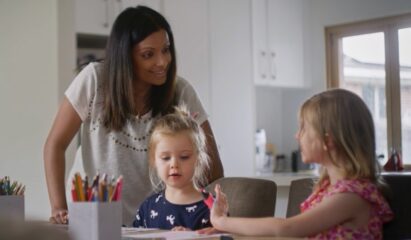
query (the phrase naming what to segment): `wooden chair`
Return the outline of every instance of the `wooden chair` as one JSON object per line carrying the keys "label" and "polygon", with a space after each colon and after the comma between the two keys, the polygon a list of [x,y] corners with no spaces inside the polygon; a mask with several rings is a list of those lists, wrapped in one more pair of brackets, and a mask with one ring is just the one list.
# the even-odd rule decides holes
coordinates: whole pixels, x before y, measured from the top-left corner
{"label": "wooden chair", "polygon": [[261,179],[238,177],[224,177],[217,180],[207,186],[206,190],[214,194],[214,188],[217,183],[221,186],[223,192],[227,195],[227,199],[229,204],[229,212],[230,216],[239,217],[261,217],[274,216],[277,191],[277,186],[273,181]]}

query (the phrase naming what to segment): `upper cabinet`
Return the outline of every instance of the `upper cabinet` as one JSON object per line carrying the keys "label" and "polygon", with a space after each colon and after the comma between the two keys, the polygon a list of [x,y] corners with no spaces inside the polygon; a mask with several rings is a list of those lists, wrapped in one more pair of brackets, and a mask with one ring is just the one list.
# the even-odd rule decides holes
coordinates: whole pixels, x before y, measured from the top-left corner
{"label": "upper cabinet", "polygon": [[303,39],[303,0],[252,0],[253,57],[254,71],[254,81],[256,85],[280,87],[290,87],[295,88],[304,87],[304,67],[303,62],[304,58]]}
{"label": "upper cabinet", "polygon": [[111,23],[109,19],[109,0],[75,0],[76,19],[76,32],[81,33],[103,35],[108,35],[110,29]]}
{"label": "upper cabinet", "polygon": [[126,8],[131,6],[144,5],[148,6],[156,10],[161,12],[161,0],[75,0],[76,20],[76,32],[82,34],[105,35],[109,35],[111,29],[114,21],[118,15],[122,11]]}

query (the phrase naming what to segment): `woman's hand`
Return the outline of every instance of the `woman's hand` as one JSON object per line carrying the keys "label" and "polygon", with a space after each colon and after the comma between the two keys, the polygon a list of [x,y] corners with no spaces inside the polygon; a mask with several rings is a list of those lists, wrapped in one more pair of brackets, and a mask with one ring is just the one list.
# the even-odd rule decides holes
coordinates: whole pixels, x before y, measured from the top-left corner
{"label": "woman's hand", "polygon": [[58,210],[54,210],[52,211],[52,215],[49,219],[49,222],[53,224],[67,224],[68,222],[68,211],[65,209],[60,209]]}
{"label": "woman's hand", "polygon": [[213,206],[210,212],[210,218],[212,225],[218,229],[218,224],[219,226],[220,221],[227,217],[228,209],[228,203],[226,195],[221,191],[221,187],[218,183],[215,187],[215,189],[216,197],[214,201]]}

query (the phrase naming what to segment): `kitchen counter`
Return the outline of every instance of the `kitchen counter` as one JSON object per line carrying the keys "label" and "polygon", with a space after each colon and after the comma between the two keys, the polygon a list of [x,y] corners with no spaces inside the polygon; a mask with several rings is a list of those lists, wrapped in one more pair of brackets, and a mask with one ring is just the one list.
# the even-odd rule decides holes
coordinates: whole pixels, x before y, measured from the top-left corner
{"label": "kitchen counter", "polygon": [[256,173],[254,177],[256,178],[265,179],[273,181],[277,184],[277,192],[276,205],[275,216],[284,218],[286,215],[286,211],[288,203],[288,198],[291,181],[304,178],[310,178],[317,177],[318,175],[316,170],[307,170],[309,171],[289,172],[274,172],[260,173]]}
{"label": "kitchen counter", "polygon": [[256,173],[255,177],[257,178],[270,180],[275,182],[277,185],[277,187],[289,187],[291,183],[291,181],[304,178],[312,178],[317,176],[317,174],[315,170],[308,170],[310,171],[289,172],[276,172],[270,173],[272,172],[264,173]]}

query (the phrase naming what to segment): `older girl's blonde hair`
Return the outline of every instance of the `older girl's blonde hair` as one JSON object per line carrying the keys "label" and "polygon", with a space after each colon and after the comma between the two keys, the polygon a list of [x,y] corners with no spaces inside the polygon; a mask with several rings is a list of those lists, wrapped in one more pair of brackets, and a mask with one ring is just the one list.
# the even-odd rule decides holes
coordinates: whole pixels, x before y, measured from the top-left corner
{"label": "older girl's blonde hair", "polygon": [[[378,173],[380,169],[376,160],[375,130],[371,113],[361,98],[357,95],[347,90],[341,89],[332,89],[315,95],[306,101],[302,106],[299,113],[300,122],[304,120],[312,124],[317,133],[324,143],[326,142],[326,137],[331,137],[337,153],[343,161],[338,162],[331,157],[331,160],[334,165],[340,167],[343,173],[347,179],[368,179],[375,183],[380,181]],[[316,186],[320,186],[324,181],[329,179],[328,173],[322,168],[319,180]]]}
{"label": "older girl's blonde hair", "polygon": [[185,105],[175,106],[173,113],[170,113],[161,117],[155,121],[151,129],[151,133],[148,144],[149,166],[149,172],[150,180],[153,186],[154,190],[158,192],[165,189],[165,185],[159,177],[155,168],[155,152],[156,146],[163,135],[172,136],[184,132],[188,134],[191,140],[197,155],[197,159],[192,180],[194,187],[198,190],[207,185],[208,182],[207,177],[207,172],[209,169],[209,158],[206,149],[206,137],[200,125],[196,121],[194,116],[190,113]]}

